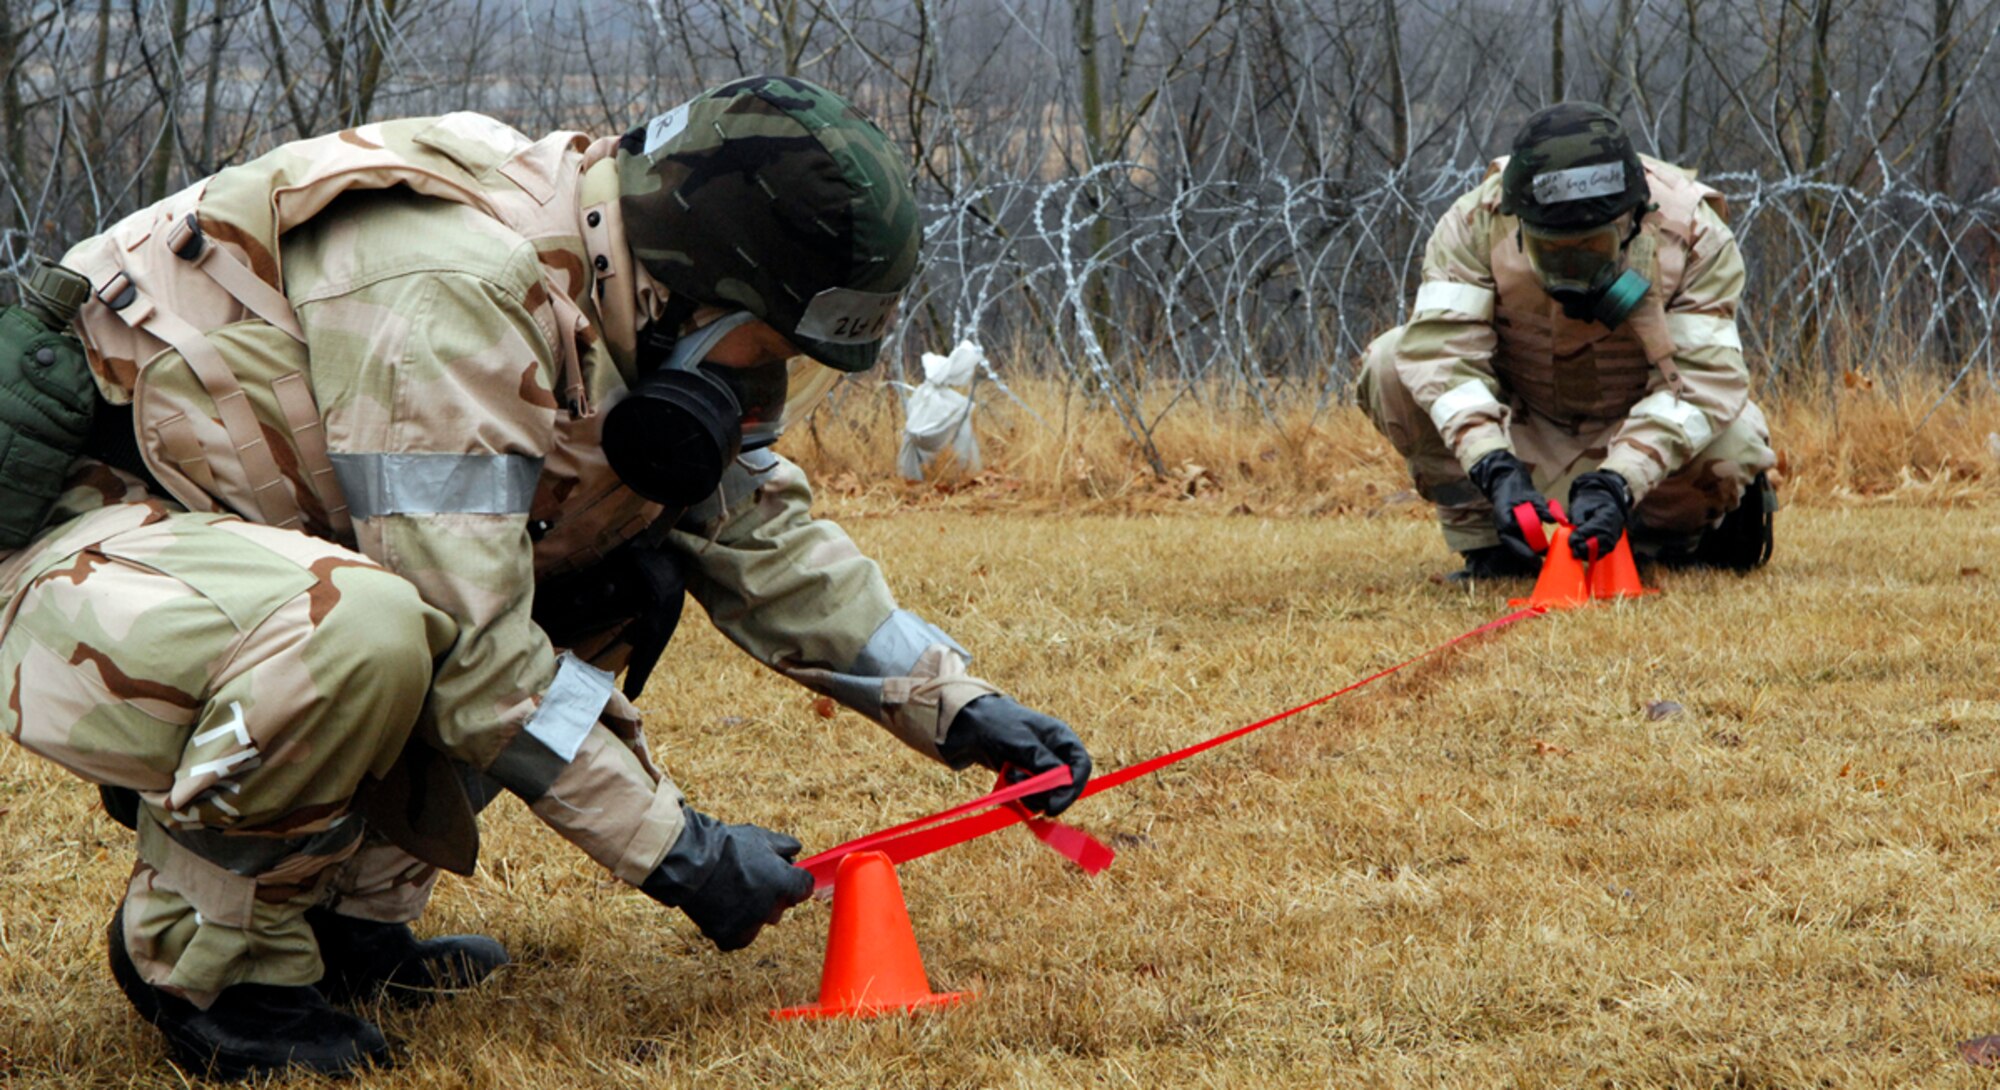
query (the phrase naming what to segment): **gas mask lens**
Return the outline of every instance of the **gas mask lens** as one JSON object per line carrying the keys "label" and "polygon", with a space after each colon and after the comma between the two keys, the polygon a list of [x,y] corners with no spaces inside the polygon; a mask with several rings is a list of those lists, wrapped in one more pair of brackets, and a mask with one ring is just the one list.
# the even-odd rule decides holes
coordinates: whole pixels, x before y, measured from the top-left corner
{"label": "gas mask lens", "polygon": [[1615,279],[1621,263],[1626,224],[1622,217],[1610,224],[1586,232],[1553,237],[1536,233],[1524,227],[1522,240],[1530,265],[1545,288],[1551,292],[1589,292],[1601,289]]}

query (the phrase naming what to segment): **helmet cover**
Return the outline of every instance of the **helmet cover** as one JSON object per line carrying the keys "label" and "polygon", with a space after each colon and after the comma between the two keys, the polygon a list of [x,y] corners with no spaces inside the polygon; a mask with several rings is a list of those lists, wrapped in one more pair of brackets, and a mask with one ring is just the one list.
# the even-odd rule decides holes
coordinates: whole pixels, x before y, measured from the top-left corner
{"label": "helmet cover", "polygon": [[1588,103],[1561,103],[1533,114],[1517,134],[1510,157],[1502,173],[1500,212],[1518,217],[1525,231],[1557,238],[1571,232],[1588,233],[1649,202],[1650,192],[1642,163],[1616,118],[1602,107]]}
{"label": "helmet cover", "polygon": [[874,363],[903,291],[914,276],[921,233],[907,162],[886,135],[842,96],[794,77],[756,76],[715,87],[624,135],[617,149],[617,165],[626,238],[637,260],[672,292],[701,303],[748,311],[782,333],[813,359],[841,371],[864,371]]}

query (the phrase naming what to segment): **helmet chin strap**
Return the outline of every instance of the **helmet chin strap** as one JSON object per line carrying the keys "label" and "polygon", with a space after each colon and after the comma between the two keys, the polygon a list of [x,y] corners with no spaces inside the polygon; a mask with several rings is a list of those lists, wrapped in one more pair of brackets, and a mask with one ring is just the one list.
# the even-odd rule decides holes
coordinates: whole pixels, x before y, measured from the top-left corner
{"label": "helmet chin strap", "polygon": [[636,370],[641,378],[651,373],[672,356],[681,338],[680,332],[701,305],[696,300],[679,293],[669,293],[661,314],[638,331],[636,347]]}
{"label": "helmet chin strap", "polygon": [[660,363],[660,367],[669,370],[690,371],[699,365],[721,340],[736,328],[756,320],[756,316],[745,309],[727,313],[688,335],[678,338],[671,351]]}

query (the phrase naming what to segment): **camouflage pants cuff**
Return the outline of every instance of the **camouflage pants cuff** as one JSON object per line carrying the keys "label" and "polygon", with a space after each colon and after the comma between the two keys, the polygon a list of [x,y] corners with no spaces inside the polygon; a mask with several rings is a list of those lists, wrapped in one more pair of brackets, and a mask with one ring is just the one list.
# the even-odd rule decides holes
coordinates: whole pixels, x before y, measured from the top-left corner
{"label": "camouflage pants cuff", "polygon": [[310,986],[323,976],[324,967],[304,912],[318,902],[335,865],[351,855],[359,839],[326,854],[299,854],[282,859],[255,877],[236,874],[177,842],[150,808],[140,811],[139,861],[129,881],[122,918],[127,948],[143,980],[205,1008],[223,988],[245,983],[291,986]]}
{"label": "camouflage pants cuff", "polygon": [[1441,531],[1447,547],[1460,554],[1500,545],[1500,538],[1491,508],[1483,505],[1475,509],[1439,505],[1437,509]]}

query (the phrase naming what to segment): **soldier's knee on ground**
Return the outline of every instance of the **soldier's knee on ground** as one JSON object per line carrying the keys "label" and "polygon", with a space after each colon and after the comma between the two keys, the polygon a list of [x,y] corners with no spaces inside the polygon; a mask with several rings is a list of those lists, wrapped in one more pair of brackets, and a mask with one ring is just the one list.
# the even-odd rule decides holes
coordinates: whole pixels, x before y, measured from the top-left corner
{"label": "soldier's knee on ground", "polygon": [[[1368,418],[1410,466],[1420,491],[1464,478],[1464,470],[1443,439],[1429,413],[1420,406],[1399,371],[1397,347],[1404,331],[1399,326],[1371,342],[1363,357],[1355,389],[1358,404]],[[1452,502],[1432,497],[1434,502]]]}
{"label": "soldier's knee on ground", "polygon": [[1375,426],[1401,451],[1409,444],[1406,436],[1399,437],[1398,433],[1407,430],[1396,426],[1397,418],[1404,415],[1395,411],[1397,395],[1409,399],[1396,368],[1396,346],[1400,339],[1403,328],[1397,327],[1377,337],[1368,344],[1363,353],[1357,374],[1355,388],[1356,403]]}
{"label": "soldier's knee on ground", "polygon": [[1748,498],[1761,506],[1766,498],[1750,486],[1775,465],[1776,457],[1769,444],[1768,427],[1760,410],[1750,403],[1736,420],[1676,473],[1662,481],[1638,504],[1634,515],[1641,529],[1634,540],[1648,536],[1685,539],[1678,543],[1689,544],[1704,532],[1718,526]]}
{"label": "soldier's knee on ground", "polygon": [[133,875],[124,922],[133,962],[146,982],[203,1004],[226,988],[245,983],[304,987],[324,971],[305,913],[361,843],[362,827],[349,817],[353,798],[365,775],[385,773],[402,751],[429,690],[432,662],[456,633],[448,617],[426,604],[409,582],[352,554],[302,543],[284,543],[313,581],[250,630],[185,736],[187,747],[165,806],[150,798],[140,820],[140,866]]}
{"label": "soldier's knee on ground", "polygon": [[1397,327],[1372,340],[1362,355],[1355,390],[1358,406],[1406,462],[1418,493],[1437,507],[1448,546],[1460,553],[1498,543],[1489,505],[1445,443],[1429,415],[1418,404],[1398,369],[1398,347],[1405,329]]}

